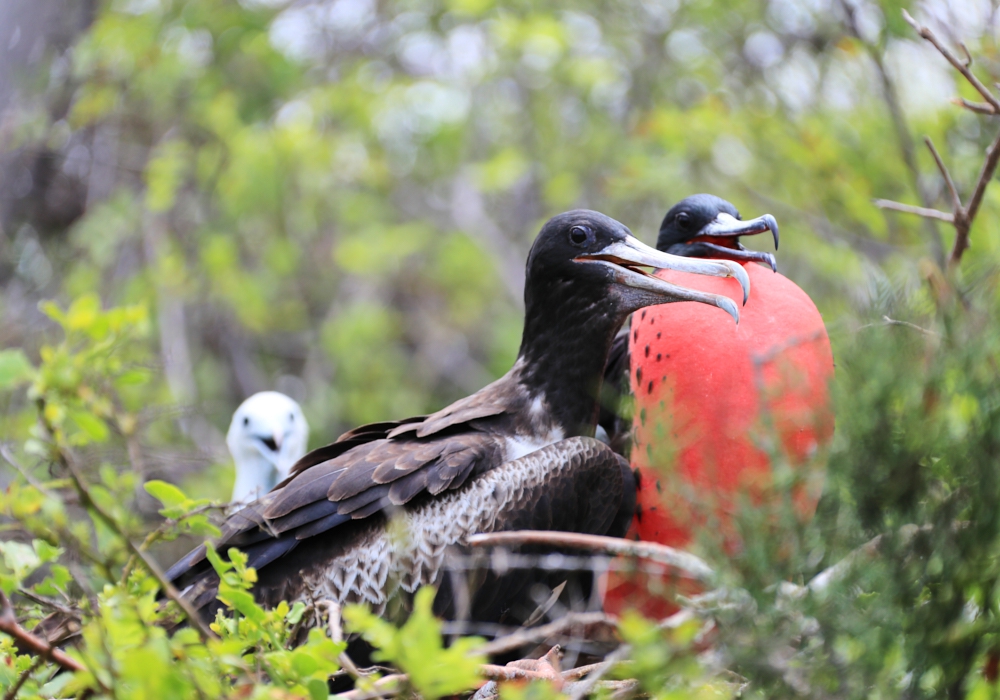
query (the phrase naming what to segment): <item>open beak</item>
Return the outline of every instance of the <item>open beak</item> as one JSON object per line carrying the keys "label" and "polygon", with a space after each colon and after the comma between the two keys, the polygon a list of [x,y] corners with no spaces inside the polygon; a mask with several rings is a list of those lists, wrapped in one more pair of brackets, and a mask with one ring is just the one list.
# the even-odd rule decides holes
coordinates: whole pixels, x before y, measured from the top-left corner
{"label": "open beak", "polygon": [[717,217],[703,228],[688,244],[698,244],[702,251],[718,258],[742,262],[755,261],[769,265],[773,271],[777,271],[776,261],[773,254],[746,250],[739,241],[740,236],[753,235],[770,231],[773,238],[775,249],[779,248],[779,230],[775,218],[769,214],[750,220],[742,221],[726,213],[719,213]]}
{"label": "open beak", "polygon": [[644,244],[630,235],[623,240],[616,241],[598,252],[578,256],[575,261],[608,265],[612,270],[615,282],[639,295],[643,301],[642,306],[679,301],[694,301],[715,306],[729,313],[739,323],[739,312],[735,303],[725,296],[702,292],[675,285],[653,276],[640,268],[647,267],[673,270],[719,277],[733,277],[741,284],[744,305],[749,295],[750,283],[747,273],[739,263],[727,260],[707,260],[678,256],[662,252]]}

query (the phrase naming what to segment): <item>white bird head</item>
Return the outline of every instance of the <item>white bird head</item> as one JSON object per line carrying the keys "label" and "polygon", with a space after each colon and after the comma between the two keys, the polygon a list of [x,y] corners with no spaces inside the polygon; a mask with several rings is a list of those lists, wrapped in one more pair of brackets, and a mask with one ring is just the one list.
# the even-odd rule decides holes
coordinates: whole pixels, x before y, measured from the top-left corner
{"label": "white bird head", "polygon": [[287,476],[292,466],[306,452],[309,428],[298,402],[281,393],[272,391],[255,393],[243,402],[235,412],[227,435],[227,444],[235,462],[236,476],[232,498],[233,503],[245,503],[261,497]]}

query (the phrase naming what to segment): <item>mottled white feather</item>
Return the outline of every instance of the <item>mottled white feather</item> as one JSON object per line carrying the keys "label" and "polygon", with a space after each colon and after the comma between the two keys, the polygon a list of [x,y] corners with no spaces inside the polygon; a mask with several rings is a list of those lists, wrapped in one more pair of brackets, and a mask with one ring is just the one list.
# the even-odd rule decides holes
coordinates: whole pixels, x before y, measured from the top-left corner
{"label": "mottled white feather", "polygon": [[298,403],[282,393],[271,391],[255,393],[243,402],[234,414],[227,436],[227,444],[235,462],[236,475],[232,497],[232,503],[247,503],[265,494],[288,475],[291,468],[306,452],[309,430],[307,422]]}

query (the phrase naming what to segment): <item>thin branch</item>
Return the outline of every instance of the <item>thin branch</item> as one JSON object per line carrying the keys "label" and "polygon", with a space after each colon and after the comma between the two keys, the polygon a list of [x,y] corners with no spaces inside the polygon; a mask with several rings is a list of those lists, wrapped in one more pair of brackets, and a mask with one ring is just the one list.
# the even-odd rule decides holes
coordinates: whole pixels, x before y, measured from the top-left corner
{"label": "thin branch", "polygon": [[952,199],[953,207],[955,212],[963,210],[962,201],[954,182],[948,170],[935,147],[932,140],[929,136],[924,136],[924,142],[931,153],[939,170],[945,181]]}
{"label": "thin branch", "polygon": [[993,108],[989,103],[974,102],[964,98],[958,97],[952,99],[952,103],[965,108],[975,113],[992,116],[998,113]]}
{"label": "thin branch", "polygon": [[621,646],[606,657],[584,680],[577,684],[570,695],[571,700],[580,700],[590,692],[601,678],[613,669],[617,663],[625,658],[631,651],[631,646],[626,644]]}
{"label": "thin branch", "polygon": [[931,29],[918,23],[904,8],[902,12],[904,18],[922,38],[930,42],[966,79],[984,98],[993,108],[995,112],[1000,112],[1000,101],[993,94],[971,71],[971,59],[968,65],[959,59],[946,47],[940,41]]}
{"label": "thin branch", "polygon": [[601,551],[611,554],[632,556],[646,559],[681,570],[685,575],[700,581],[709,581],[714,575],[713,569],[706,563],[694,555],[661,544],[649,542],[639,542],[612,537],[553,531],[512,531],[506,532],[485,533],[473,535],[468,538],[468,545],[476,546],[519,545],[523,544],[550,545]]}
{"label": "thin branch", "polygon": [[41,666],[45,659],[41,656],[37,656],[29,667],[19,676],[17,680],[3,696],[3,700],[14,700],[24,684],[31,676]]}
{"label": "thin branch", "polygon": [[981,204],[985,191],[986,187],[991,180],[996,170],[1000,156],[1000,133],[988,148],[986,160],[980,173],[973,194],[970,199],[967,209],[967,214],[970,224],[975,217]]}
{"label": "thin branch", "polygon": [[952,214],[935,209],[900,203],[892,200],[876,199],[872,201],[876,206],[882,209],[887,209],[932,219],[944,221],[950,224],[954,224],[954,218]]}
{"label": "thin branch", "polygon": [[517,649],[526,644],[540,642],[573,628],[600,624],[615,625],[616,621],[614,617],[601,613],[575,613],[571,612],[552,622],[537,627],[519,630],[506,636],[498,638],[480,647],[475,651],[488,655],[502,654]]}
{"label": "thin branch", "polygon": [[23,647],[32,653],[57,664],[68,671],[77,671],[86,670],[83,665],[60,650],[51,646],[43,640],[24,628],[18,623],[9,600],[4,593],[0,590],[0,632],[4,632],[13,638]]}
{"label": "thin branch", "polygon": [[30,474],[28,470],[21,465],[16,459],[10,450],[9,446],[5,443],[0,443],[0,456],[7,462],[32,486],[44,495],[51,498],[57,497],[41,483]]}
{"label": "thin branch", "polygon": [[189,622],[204,640],[214,639],[216,636],[188,601],[181,596],[179,592],[167,578],[156,562],[124,532],[115,518],[96,502],[82,473],[77,466],[72,455],[56,441],[54,428],[45,417],[44,400],[39,399],[39,416],[46,430],[52,438],[55,457],[61,466],[68,471],[84,506],[91,510],[125,543],[127,548],[147,569],[158,582],[165,596],[177,604],[187,617]]}

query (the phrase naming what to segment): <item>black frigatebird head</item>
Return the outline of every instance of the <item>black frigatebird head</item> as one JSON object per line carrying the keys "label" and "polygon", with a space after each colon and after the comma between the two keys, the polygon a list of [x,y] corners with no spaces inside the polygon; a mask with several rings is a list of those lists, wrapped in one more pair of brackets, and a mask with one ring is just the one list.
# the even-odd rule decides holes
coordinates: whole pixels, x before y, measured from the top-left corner
{"label": "black frigatebird head", "polygon": [[730,202],[709,194],[697,194],[685,198],[670,209],[662,222],[656,246],[658,250],[681,256],[725,259],[740,262],[754,261],[766,264],[776,271],[776,260],[773,254],[746,250],[739,240],[741,236],[759,234],[770,230],[777,250],[779,241],[778,227],[775,218],[769,214],[747,221],[742,220],[738,211]]}
{"label": "black frigatebird head", "polygon": [[519,358],[520,372],[530,394],[544,393],[555,414],[567,406],[572,414],[558,417],[562,425],[575,432],[579,426],[583,434],[592,433],[596,417],[595,401],[614,336],[630,313],[646,306],[681,301],[694,301],[719,307],[739,322],[738,304],[726,296],[701,292],[673,284],[649,274],[644,268],[662,268],[720,277],[733,277],[740,285],[745,304],[749,290],[749,276],[740,264],[727,260],[706,260],[678,256],[656,250],[638,241],[622,223],[590,210],[575,210],[554,217],[542,228],[528,256],[525,286],[525,322]]}

